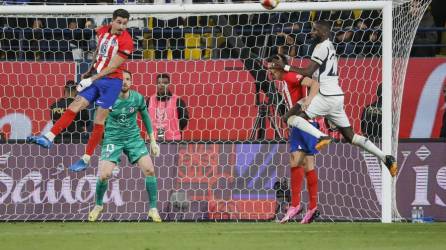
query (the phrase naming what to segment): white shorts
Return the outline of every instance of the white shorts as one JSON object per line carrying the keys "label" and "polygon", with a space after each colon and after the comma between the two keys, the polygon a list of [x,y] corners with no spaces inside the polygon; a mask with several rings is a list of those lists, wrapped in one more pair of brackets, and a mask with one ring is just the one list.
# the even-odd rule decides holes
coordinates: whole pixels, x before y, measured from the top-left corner
{"label": "white shorts", "polygon": [[344,109],[344,96],[324,96],[320,94],[316,95],[305,112],[310,119],[313,119],[321,116],[326,118],[332,122],[338,127],[342,128],[351,126],[347,116]]}

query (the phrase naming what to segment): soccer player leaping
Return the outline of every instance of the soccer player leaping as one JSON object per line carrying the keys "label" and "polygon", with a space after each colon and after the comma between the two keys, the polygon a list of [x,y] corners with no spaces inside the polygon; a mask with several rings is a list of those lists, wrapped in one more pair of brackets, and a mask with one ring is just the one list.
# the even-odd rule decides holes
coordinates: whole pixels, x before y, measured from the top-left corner
{"label": "soccer player leaping", "polygon": [[155,176],[153,163],[148,154],[148,151],[144,141],[141,136],[139,127],[137,124],[137,113],[139,112],[150,138],[150,147],[152,156],[159,156],[160,150],[156,142],[148,112],[146,103],[143,96],[137,92],[129,89],[132,83],[131,72],[124,71],[123,87],[118,99],[116,101],[108,118],[106,123],[104,139],[102,145],[100,162],[99,163],[99,177],[96,186],[96,205],[89,214],[88,221],[96,221],[103,210],[103,198],[108,186],[108,180],[112,174],[112,170],[116,167],[120,160],[121,153],[124,152],[132,164],[137,163],[145,175],[145,184],[149,199],[149,203],[150,209],[147,215],[155,222],[162,222],[157,210],[157,181]]}
{"label": "soccer player leaping", "polygon": [[74,165],[70,166],[70,170],[77,171],[85,169],[88,165],[90,158],[101,139],[104,131],[104,123],[112,106],[120,93],[122,86],[122,78],[123,62],[129,57],[133,50],[133,41],[126,29],[130,14],[125,9],[118,9],[113,12],[111,25],[106,25],[97,29],[98,44],[92,65],[89,71],[83,76],[83,80],[78,85],[77,90],[80,92],[64,113],[47,134],[36,136],[31,136],[27,138],[28,142],[37,144],[45,148],[51,148],[54,138],[70,125],[78,112],[88,107],[92,102],[96,102],[97,108],[95,113],[94,126],[93,130],[88,142],[85,153],[81,160],[77,161]]}
{"label": "soccer player leaping", "polygon": [[[301,190],[304,174],[307,179],[307,189],[309,193],[309,205],[306,213],[300,224],[306,224],[310,223],[320,215],[317,209],[318,181],[316,170],[314,169],[315,159],[314,155],[319,152],[315,148],[317,142],[317,138],[297,128],[291,128],[289,137],[290,149],[291,203],[286,214],[279,223],[285,223],[299,214],[303,210],[300,204],[301,196]],[[275,80],[285,81],[286,85],[283,86],[283,94],[289,107],[293,107],[296,104],[304,109],[310,104],[312,100],[317,94],[319,90],[319,83],[312,79],[293,72],[286,72],[282,69],[270,69],[271,74]],[[279,54],[272,57],[267,61],[274,63],[280,61],[287,64],[287,60],[285,56]],[[309,87],[310,91],[308,96],[306,96],[304,86]],[[316,122],[312,122],[312,126],[318,126]]]}
{"label": "soccer player leaping", "polygon": [[287,65],[282,62],[277,62],[269,63],[268,68],[282,69],[286,71],[292,71],[304,76],[311,77],[314,72],[320,84],[320,90],[306,110],[302,111],[299,107],[293,107],[284,118],[290,126],[298,128],[318,138],[318,143],[315,147],[319,150],[330,143],[332,139],[310,124],[307,120],[322,116],[328,119],[337,126],[345,139],[350,143],[360,147],[378,157],[387,167],[392,177],[397,175],[398,169],[395,158],[391,155],[386,155],[368,139],[360,135],[354,133],[344,109],[344,94],[338,82],[338,62],[335,49],[332,43],[329,39],[331,26],[329,22],[325,21],[319,21],[314,23],[311,35],[317,44],[312,54],[309,64],[306,68],[298,68]]}

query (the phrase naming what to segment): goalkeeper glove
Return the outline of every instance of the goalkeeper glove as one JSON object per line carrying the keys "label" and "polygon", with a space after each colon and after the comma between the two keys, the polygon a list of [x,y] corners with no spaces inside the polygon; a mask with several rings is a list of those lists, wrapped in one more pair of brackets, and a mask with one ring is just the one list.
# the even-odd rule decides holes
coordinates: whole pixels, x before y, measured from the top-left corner
{"label": "goalkeeper glove", "polygon": [[85,79],[81,80],[79,84],[78,84],[76,88],[78,92],[80,92],[84,90],[86,88],[90,86],[93,82],[90,77]]}
{"label": "goalkeeper glove", "polygon": [[160,148],[157,144],[156,141],[151,141],[150,143],[150,147],[151,155],[154,157],[158,157],[160,154]]}

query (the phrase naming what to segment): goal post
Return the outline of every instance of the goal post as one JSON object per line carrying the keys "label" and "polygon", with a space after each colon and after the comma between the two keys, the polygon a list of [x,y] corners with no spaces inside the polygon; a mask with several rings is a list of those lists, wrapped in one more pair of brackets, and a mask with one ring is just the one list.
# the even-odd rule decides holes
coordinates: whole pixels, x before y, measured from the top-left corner
{"label": "goal post", "polygon": [[[365,10],[375,10],[379,12],[382,19],[382,28],[378,28],[383,36],[371,45],[364,45],[364,47],[369,46],[373,47],[380,46],[375,52],[356,52],[362,49],[353,42],[355,52],[347,56],[343,65],[344,77],[353,77],[354,81],[340,79],[347,88],[346,92],[353,91],[353,93],[350,97],[349,112],[357,114],[365,103],[355,100],[353,96],[358,93],[357,98],[362,97],[372,99],[370,95],[374,91],[367,91],[359,84],[365,84],[368,80],[375,83],[382,82],[382,137],[380,143],[382,151],[386,154],[396,155],[398,144],[399,120],[401,107],[402,93],[409,54],[416,30],[425,10],[430,2],[429,0],[416,1],[406,0],[400,0],[398,1],[333,1],[325,2],[281,2],[277,8],[269,11],[264,9],[259,3],[227,4],[209,4],[155,5],[43,5],[5,5],[0,8],[0,15],[6,18],[23,17],[45,17],[52,16],[60,18],[67,16],[67,18],[76,17],[91,17],[96,15],[109,16],[112,12],[118,8],[123,8],[129,11],[132,16],[140,17],[146,19],[150,16],[164,15],[179,16],[190,16],[195,15],[208,17],[214,15],[218,16],[216,23],[222,20],[219,16],[232,14],[237,15],[266,14],[270,13],[271,16],[278,13],[291,12],[296,12],[301,13],[308,12],[340,10],[344,11]],[[239,51],[238,58],[226,58],[222,59],[221,54],[225,48],[221,48],[218,53],[220,53],[217,59],[222,61],[216,62],[212,60],[215,54],[215,48],[209,48],[206,41],[217,41],[223,38],[228,38],[224,32],[219,32],[218,37],[212,37],[215,35],[214,28],[210,27],[211,31],[209,36],[196,37],[192,36],[184,39],[194,39],[199,43],[206,39],[204,47],[200,53],[199,58],[192,58],[194,54],[193,50],[190,52],[192,56],[188,59],[183,56],[165,62],[165,65],[159,65],[157,60],[167,60],[172,58],[145,58],[144,53],[142,48],[137,48],[143,55],[139,58],[128,63],[129,67],[138,70],[135,74],[139,82],[138,89],[142,89],[148,92],[153,91],[153,88],[148,88],[143,82],[154,78],[153,76],[147,77],[143,69],[156,68],[151,74],[166,72],[172,69],[177,69],[183,73],[176,79],[192,78],[193,74],[204,72],[203,78],[210,78],[212,74],[207,74],[206,69],[225,68],[232,68],[228,71],[241,68],[249,72],[254,69],[248,69],[248,63],[244,62],[240,63],[240,59],[245,59],[261,60],[265,59],[267,53],[265,48],[255,42],[254,43],[258,48],[255,55],[250,54],[245,58]],[[201,87],[193,87],[182,86],[181,92],[188,96],[186,102],[196,102],[197,108],[192,112],[201,112],[201,117],[194,117],[197,121],[194,126],[196,131],[183,133],[187,140],[196,141],[204,143],[206,147],[211,144],[205,144],[210,141],[224,142],[222,148],[224,148],[226,143],[234,143],[233,149],[237,155],[237,150],[243,151],[244,147],[235,145],[234,141],[244,141],[248,140],[247,136],[243,137],[246,134],[242,128],[237,127],[237,118],[244,121],[242,116],[252,114],[252,111],[247,112],[239,111],[240,117],[235,116],[233,117],[229,116],[226,118],[236,124],[231,127],[234,131],[227,132],[229,135],[224,134],[227,125],[222,126],[221,131],[210,131],[209,127],[218,127],[218,121],[222,122],[222,119],[214,121],[217,124],[199,124],[205,122],[206,115],[204,111],[204,107],[198,107],[202,103],[212,103],[211,98],[220,98],[218,94],[223,95],[227,95],[224,102],[229,106],[229,102],[237,100],[246,100],[252,97],[237,97],[237,93],[230,91],[225,93],[224,86],[215,86],[215,88],[222,88],[223,90],[214,95],[208,96],[205,102],[193,101],[196,95],[197,99],[206,98]],[[379,219],[384,223],[389,223],[397,217],[399,217],[398,210],[395,203],[395,193],[393,189],[393,181],[385,166],[381,163],[381,168],[385,170],[380,173],[381,183],[364,184],[369,186],[366,193],[371,191],[370,186],[374,186],[377,197],[381,210]],[[366,219],[375,218],[373,208],[367,207],[362,211],[362,202],[367,203],[373,199],[365,195],[364,201],[359,201],[361,209],[357,208],[353,205],[347,208],[349,214],[358,219],[365,214]],[[339,187],[334,187],[329,181],[330,165],[329,154],[335,154],[346,151],[342,143],[340,145],[332,146],[333,150],[324,153],[319,163],[327,164],[325,172],[330,191]],[[245,82],[252,76],[248,73],[240,71],[233,74],[232,73],[210,72],[219,75],[216,79],[225,78],[222,83],[227,83],[231,79],[235,79],[241,83]],[[345,160],[346,164],[358,165],[362,166],[365,165],[359,156],[345,155],[347,156],[339,156],[339,161]],[[229,190],[233,199],[243,197],[247,197],[251,195],[251,190],[245,195],[237,189]],[[352,74],[349,69],[357,67],[368,68],[365,72],[372,72],[377,68],[378,73],[375,72],[373,76],[361,75],[361,70],[355,69]],[[8,74],[14,74],[13,70],[6,70],[14,67],[8,64],[8,58],[1,63],[1,69]],[[327,202],[327,208],[333,200],[337,202],[338,198],[344,201],[351,199],[346,197],[334,195],[332,200],[328,193],[325,202]],[[237,26],[249,26],[252,24],[238,24],[238,18],[234,24],[227,23],[227,27],[233,32]],[[243,31],[230,37],[237,43],[239,39],[245,39]],[[6,151],[16,145],[3,144],[1,153],[6,155]],[[327,215],[326,219],[346,219],[341,216],[336,216],[337,212],[333,212],[334,215]],[[171,159],[173,154],[178,154],[170,152],[171,143],[165,146],[167,154],[170,154],[168,159]],[[215,206],[217,211],[221,200],[213,201],[212,206],[210,201],[207,207]],[[241,156],[246,162],[243,162],[235,168],[248,165],[249,157]],[[271,191],[265,191],[265,196],[260,191],[258,197],[270,197]],[[260,173],[256,176],[245,176],[248,187],[249,181],[258,177]],[[232,88],[242,91],[250,90],[243,87],[236,87],[232,86]],[[0,79],[4,81],[9,80],[14,78],[14,76],[7,76]],[[417,5],[416,15],[413,15],[413,4]],[[268,144],[278,138],[270,138],[265,140]],[[294,63],[301,65],[306,63],[296,59]],[[170,179],[165,182],[162,180],[163,186],[174,181]],[[238,103],[240,110],[248,103]],[[87,183],[92,181],[92,177],[85,179],[83,183]],[[0,36],[0,42],[6,42],[7,38]],[[249,152],[257,150],[261,153],[261,149],[249,148]],[[358,121],[361,118],[357,115],[351,119]],[[237,210],[239,205],[236,201],[233,209]],[[0,117],[8,113],[5,108],[4,112],[0,113]],[[208,50],[210,55],[203,56],[205,50]],[[14,60],[19,63],[27,63],[15,58]],[[161,161],[155,161],[155,164],[165,162],[166,158]],[[264,42],[265,45],[271,40],[267,37]],[[265,177],[262,182],[273,181]],[[201,126],[205,126],[205,132],[200,131]],[[39,154],[47,155],[49,154],[38,150]],[[218,162],[217,165],[224,169],[225,166]],[[370,183],[369,177],[367,177],[364,183]],[[355,183],[352,188],[357,195]],[[285,152],[276,152],[282,156],[285,155]],[[9,110],[15,110],[12,103]],[[183,187],[181,182],[176,188]],[[323,187],[320,192],[328,191]],[[252,33],[246,36],[256,37]],[[340,47],[349,45],[340,43]],[[357,53],[365,53],[361,56],[357,56]],[[252,123],[256,117],[250,117]],[[3,180],[9,179],[3,174]],[[217,188],[207,192],[216,192]],[[161,190],[167,194],[171,191]],[[7,200],[7,196],[3,198],[2,202]],[[379,192],[377,191],[376,186],[380,186]],[[172,68],[168,64],[176,64]],[[179,40],[185,37],[173,38]],[[203,79],[198,76],[193,79]],[[258,166],[259,172],[263,166]],[[219,174],[222,176],[226,173],[220,172]],[[217,178],[215,175],[207,178]],[[307,43],[306,36],[303,43]],[[278,150],[271,146],[271,150]],[[270,23],[265,23],[264,26],[270,25]],[[346,171],[355,171],[348,168]],[[274,129],[272,125],[267,128]],[[113,187],[119,185],[115,182]],[[225,208],[229,206],[226,201]],[[274,41],[274,46],[279,45]],[[200,192],[203,187],[198,187]],[[180,195],[181,191],[174,194]],[[240,174],[245,173],[241,169]],[[121,211],[119,207],[115,211]],[[233,56],[230,51],[229,57]],[[231,157],[228,152],[227,158]],[[129,218],[140,218],[130,216]],[[2,85],[8,82],[1,82]],[[359,124],[357,121],[352,124]],[[190,150],[189,146],[185,151]],[[201,45],[197,45],[198,50]],[[359,128],[355,128],[356,133]],[[230,149],[220,149],[224,151]],[[50,152],[60,152],[58,150]],[[233,95],[235,98],[228,97]],[[233,110],[232,106],[228,109]],[[229,188],[226,187],[222,192]],[[225,113],[222,110],[220,114]],[[358,169],[353,166],[352,169]],[[277,174],[280,171],[276,169]],[[357,193],[363,194],[363,191]],[[264,218],[260,216],[255,218]],[[5,50],[4,44],[2,49]],[[258,79],[253,80],[255,83]],[[63,185],[67,185],[65,181]],[[171,200],[173,196],[169,196]],[[31,209],[33,212],[37,210]],[[42,131],[42,126],[39,125]],[[76,178],[83,178],[79,176]],[[0,209],[2,205],[0,202]],[[239,158],[235,161],[238,162]]]}

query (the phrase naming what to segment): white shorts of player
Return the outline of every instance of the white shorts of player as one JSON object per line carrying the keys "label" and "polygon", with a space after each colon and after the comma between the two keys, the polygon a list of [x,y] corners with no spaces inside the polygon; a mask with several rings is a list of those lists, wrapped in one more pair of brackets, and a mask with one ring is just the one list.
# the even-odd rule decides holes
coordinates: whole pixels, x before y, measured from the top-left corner
{"label": "white shorts of player", "polygon": [[338,127],[347,127],[351,126],[347,116],[344,109],[344,96],[324,96],[319,93],[319,94],[315,96],[311,103],[305,112],[309,116],[310,120],[321,116],[326,118],[332,122]]}

